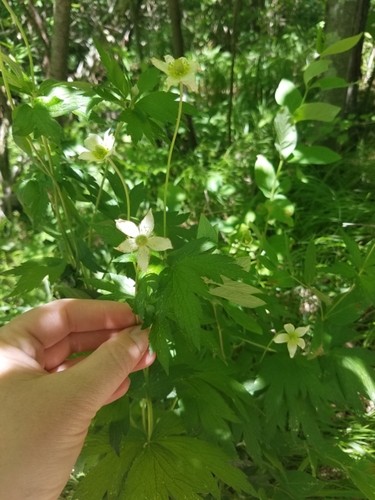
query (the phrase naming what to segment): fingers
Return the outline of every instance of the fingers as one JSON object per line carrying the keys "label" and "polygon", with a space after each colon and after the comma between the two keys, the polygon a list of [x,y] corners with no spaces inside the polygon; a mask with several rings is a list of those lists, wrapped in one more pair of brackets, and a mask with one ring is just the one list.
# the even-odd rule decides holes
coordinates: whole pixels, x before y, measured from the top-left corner
{"label": "fingers", "polygon": [[154,361],[155,356],[148,353],[148,330],[141,330],[139,326],[124,330],[121,334],[111,338],[100,346],[91,354],[87,358],[76,364],[62,375],[72,379],[70,386],[75,396],[90,403],[93,416],[102,405],[121,396],[126,392],[128,385],[128,375],[133,371],[149,366]]}
{"label": "fingers", "polygon": [[136,320],[135,316],[127,304],[108,301],[73,299],[61,299],[34,309],[14,319],[10,324],[12,328],[19,331],[23,330],[27,332],[36,339],[46,348],[50,347],[58,342],[71,333],[76,332],[86,332],[112,330],[119,330],[135,324]]}

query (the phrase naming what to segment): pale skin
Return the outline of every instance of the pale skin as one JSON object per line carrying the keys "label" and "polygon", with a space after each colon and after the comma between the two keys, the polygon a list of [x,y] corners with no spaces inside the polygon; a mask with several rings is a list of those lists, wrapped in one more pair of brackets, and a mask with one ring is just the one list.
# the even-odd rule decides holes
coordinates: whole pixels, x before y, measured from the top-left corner
{"label": "pale skin", "polygon": [[[19,316],[0,329],[0,497],[9,500],[56,500],[64,487],[81,450],[91,421],[100,408],[124,395],[128,391],[130,373],[150,366],[156,357],[149,352],[148,331],[140,329],[129,306],[115,302],[87,300],[63,299],[31,310]],[[71,355],[86,352],[91,354],[71,359]]]}

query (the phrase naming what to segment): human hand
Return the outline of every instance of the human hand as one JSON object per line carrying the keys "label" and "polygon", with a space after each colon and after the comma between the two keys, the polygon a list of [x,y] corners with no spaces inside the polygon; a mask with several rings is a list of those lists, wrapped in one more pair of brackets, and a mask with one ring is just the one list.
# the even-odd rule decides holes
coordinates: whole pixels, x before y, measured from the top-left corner
{"label": "human hand", "polygon": [[[151,365],[156,357],[148,352],[148,332],[140,329],[128,305],[109,301],[62,299],[31,310],[19,316],[0,329],[0,498],[6,500],[56,500],[64,487],[82,447],[91,420],[102,406],[124,395],[129,387],[129,373]],[[94,351],[88,355],[69,359],[69,355],[87,352]]]}

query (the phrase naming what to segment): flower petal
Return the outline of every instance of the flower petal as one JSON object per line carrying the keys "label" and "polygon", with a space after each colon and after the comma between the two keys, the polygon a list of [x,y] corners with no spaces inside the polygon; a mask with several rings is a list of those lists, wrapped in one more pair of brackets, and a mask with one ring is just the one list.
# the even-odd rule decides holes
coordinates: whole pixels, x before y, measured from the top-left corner
{"label": "flower petal", "polygon": [[152,250],[158,251],[162,251],[173,248],[171,241],[167,238],[159,237],[155,236],[153,237],[149,237],[148,239],[147,246]]}
{"label": "flower petal", "polygon": [[116,249],[117,250],[124,253],[129,253],[133,252],[138,248],[133,238],[129,238],[120,244]]}
{"label": "flower petal", "polygon": [[195,73],[189,73],[189,74],[182,78],[181,81],[184,85],[186,85],[191,91],[196,92],[197,92],[198,88],[196,81]]}
{"label": "flower petal", "polygon": [[146,272],[149,264],[150,253],[149,249],[145,246],[143,246],[138,248],[136,256],[138,265],[141,271]]}
{"label": "flower petal", "polygon": [[295,333],[296,333],[298,337],[301,337],[305,335],[309,329],[309,326],[305,327],[299,327],[295,329]]}
{"label": "flower petal", "polygon": [[152,210],[150,209],[139,225],[139,234],[145,235],[146,237],[150,236],[154,228],[154,218],[152,212]]}
{"label": "flower petal", "polygon": [[276,343],[284,343],[289,342],[289,335],[285,333],[281,333],[283,334],[279,334],[274,337],[273,340]]}
{"label": "flower petal", "polygon": [[287,323],[289,324],[284,324],[284,327],[285,331],[289,334],[294,332],[295,330],[295,328],[293,324]]}
{"label": "flower petal", "polygon": [[135,238],[139,235],[139,231],[137,226],[136,225],[136,224],[131,221],[119,219],[117,219],[116,221],[115,219],[116,227],[117,229],[127,236],[134,238]]}
{"label": "flower petal", "polygon": [[[168,63],[155,58],[151,58],[151,61],[154,66],[158,69],[165,73],[167,73],[168,69]],[[167,55],[166,57],[168,57]]]}
{"label": "flower petal", "polygon": [[100,136],[96,134],[89,134],[89,135],[84,141],[84,143],[85,147],[91,151],[94,151],[97,146],[99,145],[103,145],[103,142]]}
{"label": "flower petal", "polygon": [[78,159],[88,161],[98,161],[96,157],[92,152],[86,151],[84,152],[82,152],[78,157]]}
{"label": "flower petal", "polygon": [[289,352],[290,358],[293,358],[297,350],[297,345],[294,343],[288,343],[287,346]]}
{"label": "flower petal", "polygon": [[107,130],[104,135],[103,142],[104,147],[111,151],[113,148],[115,142],[115,138],[113,134],[110,133],[110,130]]}
{"label": "flower petal", "polygon": [[302,349],[304,349],[306,344],[305,343],[304,339],[300,338],[299,340],[298,338],[297,345]]}

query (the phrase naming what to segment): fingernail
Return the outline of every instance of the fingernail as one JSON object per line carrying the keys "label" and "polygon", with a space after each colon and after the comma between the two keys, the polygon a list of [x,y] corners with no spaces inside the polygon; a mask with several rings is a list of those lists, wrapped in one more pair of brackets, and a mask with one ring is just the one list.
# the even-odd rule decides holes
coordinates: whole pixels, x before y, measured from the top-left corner
{"label": "fingernail", "polygon": [[148,342],[148,338],[149,330],[147,329],[142,329],[141,325],[136,325],[138,326],[133,327],[131,331],[130,332],[130,336],[137,344],[138,345],[143,348],[146,342],[147,344]]}

